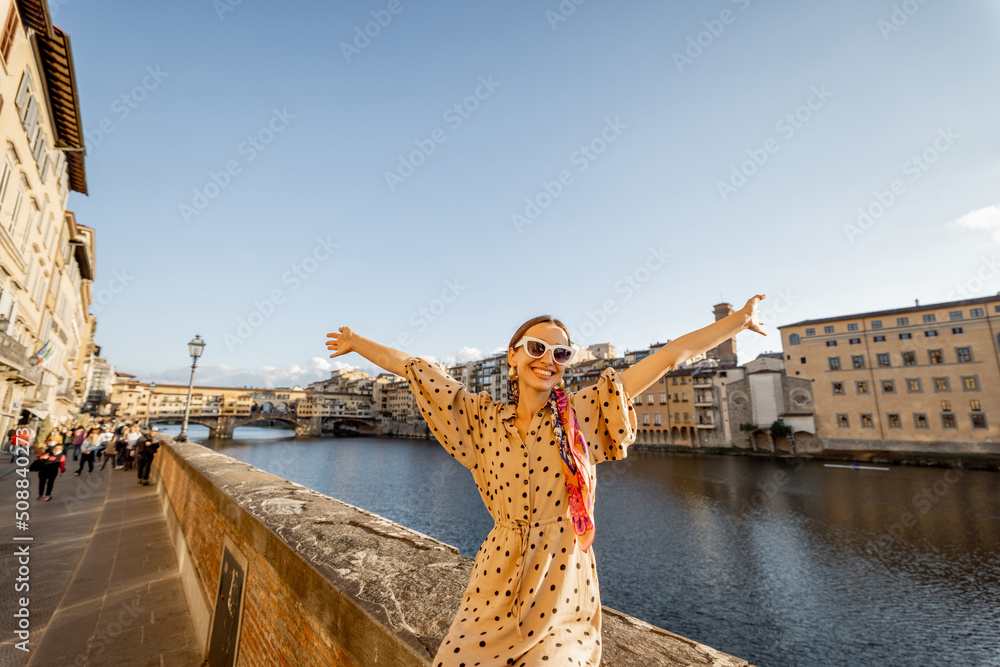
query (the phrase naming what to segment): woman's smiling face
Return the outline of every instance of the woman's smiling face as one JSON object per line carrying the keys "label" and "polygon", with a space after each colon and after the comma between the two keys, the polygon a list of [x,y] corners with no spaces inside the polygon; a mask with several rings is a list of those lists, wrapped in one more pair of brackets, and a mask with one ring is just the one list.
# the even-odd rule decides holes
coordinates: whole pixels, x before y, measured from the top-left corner
{"label": "woman's smiling face", "polygon": [[[547,349],[542,357],[537,359],[531,357],[525,350],[525,346],[521,345],[515,349],[508,349],[508,361],[510,365],[516,368],[519,385],[519,389],[526,387],[534,391],[547,394],[561,382],[566,366],[555,363],[552,357],[552,349]],[[569,340],[565,331],[560,327],[552,323],[539,323],[528,329],[524,335],[540,339],[551,345],[569,345]]]}

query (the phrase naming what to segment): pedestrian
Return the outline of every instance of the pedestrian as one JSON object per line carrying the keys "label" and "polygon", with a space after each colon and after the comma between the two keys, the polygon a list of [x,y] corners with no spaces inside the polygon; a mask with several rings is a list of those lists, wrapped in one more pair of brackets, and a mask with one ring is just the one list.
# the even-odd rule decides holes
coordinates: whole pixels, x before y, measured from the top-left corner
{"label": "pedestrian", "polygon": [[99,436],[99,431],[94,427],[81,445],[81,450],[80,463],[78,469],[74,474],[78,476],[81,474],[85,463],[89,465],[88,474],[93,472],[95,456],[100,447]]}
{"label": "pedestrian", "polygon": [[575,354],[565,325],[548,315],[531,319],[518,329],[507,346],[508,403],[495,402],[486,392],[476,394],[428,362],[363,338],[346,326],[327,336],[331,358],[353,351],[389,372],[407,379],[423,416],[444,448],[470,471],[495,524],[476,557],[472,576],[457,614],[432,663],[436,667],[456,667],[460,665],[599,665],[601,656],[601,605],[592,544],[595,528],[593,510],[596,463],[623,459],[635,437],[637,421],[632,401],[670,369],[748,329],[764,334],[756,304],[764,297],[757,294],[741,310],[696,331],[680,337],[626,369],[606,368],[597,383],[574,393],[566,391],[562,376]]}
{"label": "pedestrian", "polygon": [[87,431],[79,422],[74,429],[72,441],[73,449],[72,455],[74,461],[78,460],[81,450],[83,442],[87,435]]}
{"label": "pedestrian", "polygon": [[133,466],[135,453],[135,447],[136,443],[142,434],[137,423],[133,423],[126,435],[126,443],[122,466],[126,470],[131,470]]}
{"label": "pedestrian", "polygon": [[62,445],[57,445],[53,449],[42,454],[32,466],[37,466],[39,485],[39,491],[38,500],[50,501],[55,478],[60,474],[65,472],[65,461],[66,457]]}
{"label": "pedestrian", "polygon": [[138,476],[138,484],[149,485],[148,480],[152,462],[159,446],[155,433],[159,430],[153,426],[144,436],[137,440],[135,447],[135,458],[137,466]]}
{"label": "pedestrian", "polygon": [[103,456],[100,470],[103,471],[107,465],[109,461],[112,461],[112,466],[116,467],[117,450],[120,441],[119,434],[111,433],[111,437],[107,441]]}

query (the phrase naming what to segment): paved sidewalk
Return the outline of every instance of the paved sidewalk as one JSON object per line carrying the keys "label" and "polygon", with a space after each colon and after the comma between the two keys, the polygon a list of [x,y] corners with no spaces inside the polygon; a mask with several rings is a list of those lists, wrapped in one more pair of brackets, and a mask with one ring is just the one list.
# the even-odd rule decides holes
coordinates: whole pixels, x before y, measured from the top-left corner
{"label": "paved sidewalk", "polygon": [[[88,666],[109,665],[191,667],[203,664],[180,582],[178,566],[156,493],[154,467],[150,486],[138,485],[135,471],[96,470],[74,477],[75,463],[67,460],[67,472],[56,479],[51,502],[37,501],[37,474],[28,473],[31,484],[30,528],[25,533],[14,529],[15,480],[22,478],[15,471],[0,480],[0,644],[0,665],[43,667],[53,665]],[[18,596],[30,597],[30,654],[15,649],[13,617]],[[30,593],[14,592],[14,580],[19,567],[14,552],[22,544],[30,544]],[[14,468],[7,456],[0,461],[0,477]],[[32,535],[32,542],[13,542],[14,535]]]}

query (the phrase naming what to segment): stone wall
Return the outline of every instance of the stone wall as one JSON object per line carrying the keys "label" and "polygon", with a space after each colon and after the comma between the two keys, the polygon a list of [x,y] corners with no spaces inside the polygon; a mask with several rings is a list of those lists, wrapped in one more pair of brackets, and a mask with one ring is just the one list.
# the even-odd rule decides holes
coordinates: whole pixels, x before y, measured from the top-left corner
{"label": "stone wall", "polygon": [[[243,610],[237,665],[408,666],[428,666],[449,625],[471,573],[472,560],[459,555],[456,549],[387,520],[193,443],[168,442],[161,447],[155,463],[159,476],[158,487],[179,560],[189,607],[199,636],[206,646],[218,587],[224,544],[239,552],[246,563]],[[744,666],[748,663],[605,607],[603,666],[699,665]]]}

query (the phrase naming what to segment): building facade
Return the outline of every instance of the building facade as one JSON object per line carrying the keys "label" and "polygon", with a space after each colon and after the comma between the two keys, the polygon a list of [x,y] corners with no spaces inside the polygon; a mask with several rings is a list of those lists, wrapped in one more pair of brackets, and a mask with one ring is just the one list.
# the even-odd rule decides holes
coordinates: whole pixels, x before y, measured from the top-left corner
{"label": "building facade", "polygon": [[827,449],[900,450],[928,452],[1000,452],[1000,294],[996,296],[803,321],[780,327],[788,372],[809,380],[814,388],[817,436]]}
{"label": "building facade", "polygon": [[3,154],[0,163],[0,431],[37,419],[61,423],[76,417],[84,399],[86,366],[92,352],[95,319],[89,314],[90,286],[94,271],[94,230],[77,223],[67,206],[70,191],[86,193],[83,134],[69,37],[51,23],[46,1],[0,2],[0,14],[4,21],[0,41],[0,132]]}

